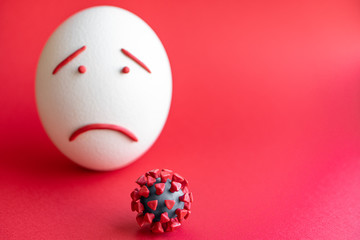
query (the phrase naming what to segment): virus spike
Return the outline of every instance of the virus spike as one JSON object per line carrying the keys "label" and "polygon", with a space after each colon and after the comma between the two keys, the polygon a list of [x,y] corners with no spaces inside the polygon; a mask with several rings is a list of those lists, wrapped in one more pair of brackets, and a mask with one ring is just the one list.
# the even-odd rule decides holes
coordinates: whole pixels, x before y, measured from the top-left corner
{"label": "virus spike", "polygon": [[167,169],[163,169],[160,174],[161,178],[162,178],[162,182],[166,182],[167,179],[171,179],[170,180],[172,179],[173,171]]}
{"label": "virus spike", "polygon": [[135,202],[134,206],[134,210],[138,212],[140,212],[144,211],[144,207],[142,203],[140,201],[136,201],[138,202]]}
{"label": "virus spike", "polygon": [[183,202],[189,203],[190,202],[190,198],[189,193],[185,193],[184,195],[179,197],[179,200]]}
{"label": "virus spike", "polygon": [[170,221],[170,217],[169,219],[168,214],[167,212],[163,212],[160,217],[160,223],[165,223]]}
{"label": "virus spike", "polygon": [[189,185],[189,184],[188,180],[184,178],[184,181],[182,183],[183,187],[185,187]]}
{"label": "virus spike", "polygon": [[168,209],[171,210],[175,204],[175,201],[173,200],[165,200],[165,204]]}
{"label": "virus spike", "polygon": [[161,172],[160,177],[161,175],[161,182],[165,183],[167,180],[168,179],[172,178],[171,177],[171,174],[167,172]]}
{"label": "virus spike", "polygon": [[148,207],[152,209],[154,212],[156,209],[158,204],[158,200],[154,200],[147,202]]}
{"label": "virus spike", "polygon": [[189,210],[191,209],[191,203],[184,203],[184,209]]}
{"label": "virus spike", "polygon": [[150,192],[148,188],[144,185],[145,186],[142,186],[139,192],[139,195],[146,198],[148,197]]}
{"label": "virus spike", "polygon": [[190,212],[189,210],[184,218],[187,220],[191,214],[191,210]]}
{"label": "virus spike", "polygon": [[190,198],[190,202],[193,202],[193,196],[192,192],[190,193],[189,194]]}
{"label": "virus spike", "polygon": [[178,208],[176,211],[177,216],[179,221],[183,219],[186,215],[188,211],[186,209],[182,209]]}
{"label": "virus spike", "polygon": [[163,174],[165,175],[161,175],[161,181],[162,183],[166,183],[168,179],[171,179],[171,175],[169,174]]}
{"label": "virus spike", "polygon": [[182,188],[182,190],[184,194],[189,192],[188,187],[186,187],[186,186]]}
{"label": "virus spike", "polygon": [[168,222],[167,224],[166,222],[166,226],[165,230],[166,232],[170,232],[173,231],[171,227],[171,222]]}
{"label": "virus spike", "polygon": [[156,194],[159,195],[160,195],[164,192],[165,188],[165,183],[157,183],[156,185],[155,183]]}
{"label": "virus spike", "polygon": [[159,169],[156,169],[149,171],[150,176],[151,176],[156,179],[157,178],[161,177],[160,176],[160,170]]}
{"label": "virus spike", "polygon": [[157,233],[163,233],[164,231],[164,230],[161,223],[159,222],[155,222],[155,223],[152,228],[151,227],[152,232]]}
{"label": "virus spike", "polygon": [[172,231],[176,229],[181,226],[181,223],[176,220],[178,219],[174,219],[173,221],[172,219],[171,227]]}
{"label": "virus spike", "polygon": [[133,200],[131,203],[131,211],[136,212],[134,211],[140,212],[144,211],[144,207],[140,201],[134,202]]}
{"label": "virus spike", "polygon": [[181,183],[176,182],[172,181],[171,185],[170,192],[176,192],[180,190],[181,188]]}
{"label": "virus spike", "polygon": [[173,171],[168,169],[162,169],[162,172],[167,172],[171,174],[173,173]]}
{"label": "virus spike", "polygon": [[130,194],[132,195],[130,195],[133,201],[138,201],[136,200],[140,199],[139,193],[138,195],[139,189],[137,188]]}
{"label": "virus spike", "polygon": [[176,173],[174,173],[172,179],[172,181],[179,182],[180,182],[180,183],[184,181],[184,178],[178,174]]}
{"label": "virus spike", "polygon": [[131,210],[134,211],[135,211],[135,206],[136,202],[132,201],[131,204]]}
{"label": "virus spike", "polygon": [[135,182],[141,186],[145,185],[147,182],[147,180],[145,176],[143,175],[140,177],[139,177],[137,181]]}
{"label": "virus spike", "polygon": [[152,222],[155,217],[156,216],[152,213],[146,213],[144,217],[144,221],[148,223],[152,223]]}
{"label": "virus spike", "polygon": [[145,224],[144,219],[144,214],[140,213],[136,216],[136,220],[140,227],[141,227]]}
{"label": "virus spike", "polygon": [[151,176],[148,176],[147,179],[147,183],[148,187],[152,186],[156,181],[156,179]]}

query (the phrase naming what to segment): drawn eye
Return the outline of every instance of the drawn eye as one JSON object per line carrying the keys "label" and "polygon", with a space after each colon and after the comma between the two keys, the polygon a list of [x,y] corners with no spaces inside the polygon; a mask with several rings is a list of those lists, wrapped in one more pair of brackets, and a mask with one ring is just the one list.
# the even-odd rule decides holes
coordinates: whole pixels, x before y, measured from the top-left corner
{"label": "drawn eye", "polygon": [[[71,61],[86,49],[86,46],[83,46],[71,54],[65,59],[56,66],[52,73],[54,75],[63,67]],[[80,66],[78,69],[78,70],[80,73],[84,73],[86,70],[87,69],[83,66]],[[80,72],[80,68],[85,69],[85,71],[84,72]]]}
{"label": "drawn eye", "polygon": [[122,68],[121,72],[125,74],[129,73],[130,72],[130,68],[126,66],[123,68]]}
{"label": "drawn eye", "polygon": [[[149,73],[151,73],[150,69],[141,61],[136,57],[128,51],[122,48],[121,51],[121,52],[136,63],[141,67],[147,71]],[[124,67],[123,69],[127,68],[128,67]]]}
{"label": "drawn eye", "polygon": [[78,67],[78,72],[82,74],[86,72],[86,67],[82,65]]}

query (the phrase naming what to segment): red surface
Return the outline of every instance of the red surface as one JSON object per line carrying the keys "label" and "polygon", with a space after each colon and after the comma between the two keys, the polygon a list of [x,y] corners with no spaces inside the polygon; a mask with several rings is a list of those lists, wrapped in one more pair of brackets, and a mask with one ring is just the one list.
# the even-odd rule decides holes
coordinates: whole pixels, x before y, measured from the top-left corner
{"label": "red surface", "polygon": [[[49,1],[1,0],[0,5],[0,100],[1,104],[0,127],[0,239],[165,239],[170,236],[174,239],[306,239],[357,240],[360,234],[360,5],[358,0],[252,1],[167,1],[79,0]],[[42,47],[54,29],[70,15],[83,8],[101,4],[120,6],[137,14],[149,23],[158,34],[167,50],[173,70],[174,92],[170,114],[164,130],[155,145],[142,158],[125,168],[111,172],[95,172],[82,169],[65,158],[52,144],[43,130],[36,112],[34,93],[35,69]],[[140,229],[130,208],[130,193],[137,186],[134,182],[142,173],[154,168],[171,168],[188,179],[195,199],[189,219],[177,231],[159,236],[149,233],[149,229]]]}

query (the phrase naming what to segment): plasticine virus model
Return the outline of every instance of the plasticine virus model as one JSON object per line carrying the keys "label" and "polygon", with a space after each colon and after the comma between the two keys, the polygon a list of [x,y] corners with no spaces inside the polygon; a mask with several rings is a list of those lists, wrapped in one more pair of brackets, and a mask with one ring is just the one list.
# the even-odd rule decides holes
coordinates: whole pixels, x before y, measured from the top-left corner
{"label": "plasticine virus model", "polygon": [[162,233],[165,231],[169,232],[181,226],[181,222],[189,217],[191,213],[190,208],[193,201],[193,195],[188,189],[188,181],[177,173],[167,169],[154,169],[141,176],[136,182],[140,187],[140,189],[136,188],[131,194],[132,201],[131,204],[131,209],[138,212],[136,219],[141,228],[146,223],[151,223],[151,231],[157,233]]}

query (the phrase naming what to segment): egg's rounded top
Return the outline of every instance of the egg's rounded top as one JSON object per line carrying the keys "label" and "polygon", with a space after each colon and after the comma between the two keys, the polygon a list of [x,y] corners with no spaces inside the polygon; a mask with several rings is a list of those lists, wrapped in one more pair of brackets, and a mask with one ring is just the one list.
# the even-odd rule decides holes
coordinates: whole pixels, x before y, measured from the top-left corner
{"label": "egg's rounded top", "polygon": [[139,157],[154,143],[161,131],[166,120],[170,106],[172,90],[171,69],[165,49],[156,34],[142,19],[130,12],[120,8],[107,6],[100,6],[83,10],[70,17],[58,27],[48,40],[42,52],[38,65],[36,79],[36,98],[40,118],[47,133],[56,146],[68,157],[78,164],[91,169],[100,170],[110,170],[125,166]]}

